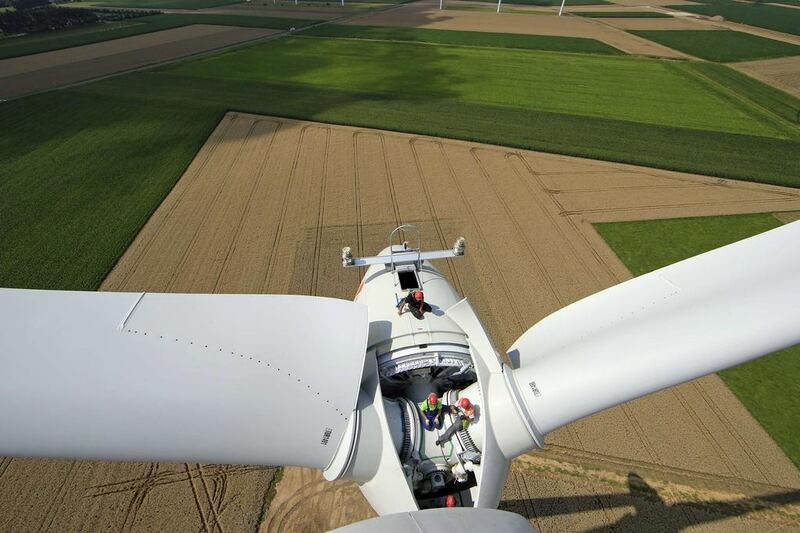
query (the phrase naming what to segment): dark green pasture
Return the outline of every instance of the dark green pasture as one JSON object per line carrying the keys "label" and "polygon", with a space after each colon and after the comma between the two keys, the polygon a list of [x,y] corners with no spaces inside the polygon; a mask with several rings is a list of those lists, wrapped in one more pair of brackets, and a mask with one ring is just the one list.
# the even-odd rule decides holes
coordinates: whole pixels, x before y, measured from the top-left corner
{"label": "dark green pasture", "polygon": [[800,46],[784,42],[735,31],[679,30],[663,30],[639,31],[629,30],[634,34],[666,46],[706,60],[718,62],[732,62],[800,55]]}

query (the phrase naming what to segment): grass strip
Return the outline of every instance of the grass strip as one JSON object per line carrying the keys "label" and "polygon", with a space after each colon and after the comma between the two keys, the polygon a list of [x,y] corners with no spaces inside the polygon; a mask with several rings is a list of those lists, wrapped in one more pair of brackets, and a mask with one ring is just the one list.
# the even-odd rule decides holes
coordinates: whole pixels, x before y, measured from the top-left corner
{"label": "grass strip", "polygon": [[716,1],[697,5],[680,5],[666,6],[671,9],[709,16],[719,15],[730,21],[796,35],[800,35],[800,10],[796,9],[768,5],[764,3],[722,2]]}
{"label": "grass strip", "polygon": [[747,98],[755,104],[764,108],[788,122],[795,125],[800,125],[800,99],[748,76],[727,66],[702,62],[688,62],[685,66],[743,96]]}
{"label": "grass strip", "polygon": [[442,30],[397,27],[342,25],[332,25],[328,24],[305,31],[300,35],[307,36],[413,42],[486,47],[510,48],[564,52],[621,55],[621,51],[597,40],[583,38],[464,31]]}
{"label": "grass strip", "polygon": [[653,11],[580,11],[574,12],[573,10],[570,14],[583,17],[594,18],[672,18],[672,16],[664,13]]}
{"label": "grass strip", "polygon": [[39,35],[31,35],[0,40],[0,59],[15,57],[89,44],[196,24],[209,24],[259,28],[280,29],[299,28],[317,22],[312,20],[271,17],[205,14],[160,14],[133,19],[124,23],[103,24],[79,30],[68,30]]}
{"label": "grass strip", "polygon": [[681,30],[627,30],[631,33],[652,41],[706,60],[718,62],[730,62],[800,55],[800,46],[784,42],[735,31]]}
{"label": "grass strip", "polygon": [[[595,224],[596,229],[632,273],[638,276],[687,258],[780,226],[780,222],[770,214],[744,215]],[[800,410],[800,345],[724,371],[719,374],[738,398],[796,465],[800,466],[800,419],[797,415]]]}

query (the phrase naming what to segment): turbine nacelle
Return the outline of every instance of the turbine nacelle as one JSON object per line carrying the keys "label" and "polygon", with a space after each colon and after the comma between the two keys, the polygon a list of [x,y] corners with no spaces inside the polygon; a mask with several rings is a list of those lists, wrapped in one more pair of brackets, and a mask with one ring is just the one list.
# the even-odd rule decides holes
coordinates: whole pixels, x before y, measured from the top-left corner
{"label": "turbine nacelle", "polygon": [[[0,289],[0,455],[100,459],[308,466],[321,469],[327,479],[353,479],[379,514],[405,513],[434,530],[449,519],[419,508],[442,506],[444,496],[455,496],[460,506],[497,507],[513,457],[544,445],[545,434],[598,411],[701,376],[800,343],[800,221],[636,278],[571,304],[534,325],[509,348],[506,365],[470,304],[429,261],[463,256],[463,238],[450,249],[423,253],[417,232],[417,248],[391,241],[416,228],[404,225],[390,234],[390,245],[378,256],[357,259],[345,248],[343,264],[368,267],[354,302],[303,296],[106,293]],[[418,404],[430,392],[437,392],[449,405],[466,396],[476,407],[475,421],[438,445],[431,443],[438,430],[424,430]],[[431,312],[398,314],[409,291],[423,291]],[[502,515],[460,513],[450,523],[475,525]],[[281,410],[288,397],[304,417],[298,424]],[[452,413],[443,414],[444,425],[461,423]],[[208,418],[214,419],[218,432],[206,431]]]}

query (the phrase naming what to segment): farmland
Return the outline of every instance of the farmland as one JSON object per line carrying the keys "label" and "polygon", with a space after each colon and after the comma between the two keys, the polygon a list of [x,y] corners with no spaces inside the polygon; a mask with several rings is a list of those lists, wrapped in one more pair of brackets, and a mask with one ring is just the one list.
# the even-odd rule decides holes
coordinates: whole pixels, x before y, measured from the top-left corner
{"label": "farmland", "polygon": [[96,2],[90,2],[94,5],[109,7],[121,7],[151,9],[201,9],[239,3],[239,0],[101,0]]}
{"label": "farmland", "polygon": [[[295,38],[155,71],[130,74],[81,87],[5,103],[0,108],[0,120],[13,132],[0,147],[0,154],[7,163],[0,169],[4,243],[11,259],[0,262],[0,278],[4,286],[94,288],[186,166],[224,112],[232,107],[247,111],[437,135],[723,175],[797,185],[796,140],[767,137],[782,132],[771,112],[753,110],[708,90],[661,61],[476,48],[474,57],[455,47],[409,44]],[[653,77],[652,85],[619,92],[620,79],[637,79],[644,71]],[[672,100],[653,109],[647,92],[673,86]],[[517,77],[525,82],[513,87],[504,86],[502,69],[518,69]],[[547,85],[536,77],[558,65],[562,76]],[[413,55],[406,60],[388,63],[382,59],[395,55],[398,46]],[[463,68],[481,72],[482,88],[463,76]],[[705,112],[712,108],[721,123],[714,123]],[[626,100],[644,99],[642,106],[626,105]],[[721,125],[750,135],[721,132]],[[81,209],[102,200],[92,211]],[[593,76],[595,84],[583,90]]]}
{"label": "farmland", "polygon": [[672,18],[672,16],[665,13],[654,11],[570,11],[572,15],[591,18]]}
{"label": "farmland", "polygon": [[[468,103],[606,118],[649,124],[764,136],[782,136],[771,124],[713,92],[702,90],[697,81],[676,71],[667,63],[639,59],[552,55],[512,50],[468,49],[417,44],[289,38],[216,57],[184,64],[168,70],[176,75],[264,83],[292,84],[354,92],[366,92],[383,95],[402,94],[415,98],[449,98]],[[391,69],[385,66],[389,56],[393,59]],[[515,79],[515,84],[505,83],[509,75]],[[657,91],[662,95],[657,100],[650,97]],[[531,97],[546,94],[547,98]]]}
{"label": "farmland", "polygon": [[[558,0],[504,0],[503,4],[515,5],[538,6],[558,6],[562,3]],[[571,3],[571,5],[607,5],[612,3],[606,0],[577,0]],[[490,3],[497,3],[493,0],[476,0],[478,1]]]}
{"label": "farmland", "polygon": [[526,49],[559,52],[592,53],[618,55],[623,54],[619,50],[596,40],[584,38],[484,32],[474,32],[451,30],[433,30],[429,29],[375,26],[337,25],[328,24],[304,31],[302,36],[309,36],[407,42],[469,46]]}
{"label": "farmland", "polygon": [[[680,226],[661,221],[631,233],[623,221],[800,210],[800,192],[800,188],[798,100],[720,64],[624,56],[606,40],[571,37],[370,26],[369,18],[395,16],[389,11],[358,19],[364,25],[327,26],[247,48],[0,103],[0,232],[3,244],[0,286],[125,291],[282,292],[352,298],[359,272],[340,268],[337,254],[345,244],[362,254],[380,250],[390,229],[401,221],[418,223],[429,246],[448,246],[453,236],[464,234],[470,243],[467,258],[439,266],[478,310],[499,347],[506,347],[528,326],[555,309],[640,272],[777,224],[771,215],[700,219]],[[800,475],[766,432],[797,462],[796,421],[785,418],[799,409],[790,397],[773,403],[776,386],[795,391],[792,354],[773,356],[722,375],[763,429],[715,375],[600,414],[556,432],[543,453],[515,461],[502,506],[524,515],[543,530],[644,529],[656,523],[672,530],[693,527],[752,530],[800,526],[796,503]],[[114,529],[317,531],[367,517],[371,511],[353,483],[323,484],[318,473],[288,468],[271,508],[276,469],[251,467],[0,460],[0,530],[42,529],[42,520],[61,530]],[[598,22],[565,16],[564,27],[581,33]],[[515,28],[535,26],[548,17],[518,16]],[[155,20],[193,20],[202,15],[159,15]],[[264,19],[263,24],[292,24],[296,21]],[[612,29],[598,24],[598,35],[613,35]],[[488,27],[511,19],[492,16]]]}
{"label": "farmland", "polygon": [[299,28],[314,22],[310,20],[272,17],[256,17],[236,15],[204,14],[160,14],[137,18],[133,21],[123,23],[95,26],[87,28],[26,36],[0,40],[0,59],[21,56],[72,47],[149,33],[195,24],[208,24],[259,28],[280,29]]}
{"label": "farmland", "polygon": [[[465,235],[470,250],[465,258],[439,267],[474,305],[498,346],[507,346],[530,325],[557,308],[630,276],[592,228],[592,220],[800,209],[800,194],[796,190],[718,180],[704,177],[430,137],[227,112],[101,285],[103,290],[126,291],[293,293],[350,298],[359,282],[359,271],[341,268],[338,258],[342,245],[353,245],[355,253],[373,253],[385,245],[386,235],[400,220],[418,223],[430,247],[447,246],[453,235]],[[796,524],[788,510],[764,521],[757,515],[738,520],[736,510],[714,510],[713,498],[747,489],[758,505],[758,496],[800,485],[800,475],[715,376],[607,412],[550,435],[547,455],[522,459],[534,471],[517,470],[505,498],[507,506],[556,497],[550,511],[527,515],[542,529],[560,529],[560,525],[611,526],[624,519],[625,510],[593,506],[577,514],[571,506],[572,500],[608,492],[608,473],[585,475],[579,479],[546,471],[548,464],[564,469],[587,458],[611,457],[618,468],[631,469],[664,482],[663,468],[680,469],[682,482],[697,477],[718,490],[678,493],[663,488],[666,497],[697,504],[693,521],[729,520],[737,525]],[[3,512],[13,502],[12,491],[40,504],[54,524],[65,530],[87,530],[87,516],[106,529],[120,529],[122,524],[157,524],[168,529],[198,529],[213,519],[226,529],[245,528],[261,508],[272,469],[199,465],[163,465],[80,462],[75,476],[63,463],[13,460],[0,485],[0,529],[33,529],[41,512]],[[318,473],[289,467],[261,531],[320,531],[369,516],[370,510],[352,483],[323,484]],[[684,515],[668,513],[669,524],[685,524]],[[57,505],[62,491],[68,504]]]}
{"label": "farmland", "polygon": [[[709,250],[758,234],[782,225],[775,217],[767,214],[724,217],[705,217],[681,219],[610,223],[596,225],[599,232],[634,275],[640,275]],[[722,372],[721,376],[738,398],[779,444],[796,465],[800,466],[800,444],[796,436],[800,433],[800,419],[796,416],[800,409],[800,347],[794,347]]]}
{"label": "farmland", "polygon": [[[14,135],[5,135],[2,148],[4,164],[0,174],[0,210],[4,215],[0,220],[0,232],[3,236],[4,259],[0,264],[1,286],[92,290],[98,287],[105,275],[167,192],[204,141],[220,115],[197,113],[197,108],[173,103],[167,106],[152,102],[143,106],[140,101],[84,95],[65,91],[33,97],[13,103],[14,113],[8,113],[8,105],[0,109],[3,125]],[[46,131],[29,118],[48,114]]]}
{"label": "farmland", "polygon": [[631,30],[632,33],[697,57],[711,61],[720,62],[729,62],[800,55],[800,46],[764,38],[741,32],[729,31],[680,30],[658,31],[639,31]]}
{"label": "farmland", "polygon": [[744,2],[738,2],[730,0],[717,0],[711,2],[694,5],[679,5],[667,6],[673,9],[709,16],[719,15],[730,21],[800,36],[800,10],[770,5],[768,3]]}

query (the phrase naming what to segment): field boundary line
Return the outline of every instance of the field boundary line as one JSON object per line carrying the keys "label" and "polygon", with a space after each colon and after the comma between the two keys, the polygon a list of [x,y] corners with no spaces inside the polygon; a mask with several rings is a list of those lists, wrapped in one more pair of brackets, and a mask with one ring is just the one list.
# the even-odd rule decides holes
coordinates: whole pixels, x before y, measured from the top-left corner
{"label": "field boundary line", "polygon": [[124,520],[120,530],[124,532],[133,530],[133,528],[136,516],[143,503],[149,491],[152,487],[152,481],[158,477],[158,463],[150,462],[148,465],[148,469],[145,475],[145,482],[140,485],[133,493],[124,517]]}
{"label": "field boundary line", "polygon": [[[525,246],[531,258],[542,279],[544,280],[548,290],[554,297],[558,305],[562,308],[565,304],[565,300],[555,287],[552,278],[545,267],[541,258],[530,241],[528,234],[522,229],[517,219],[513,214],[505,199],[503,198],[490,178],[486,169],[478,154],[480,147],[474,147],[470,149],[470,154],[479,170],[481,175],[486,183],[490,188],[505,212]],[[508,160],[504,159],[505,163],[508,164]]]}
{"label": "field boundary line", "polygon": [[[704,84],[733,103],[738,103],[740,108],[753,118],[760,122],[764,122],[788,135],[788,140],[796,140],[800,138],[800,132],[797,126],[749,97],[723,84],[701,72],[693,68],[691,64],[681,64],[671,63],[670,67],[679,72]],[[760,83],[764,83],[746,74],[745,75]],[[763,84],[769,87],[780,90],[768,84]]]}
{"label": "field boundary line", "polygon": [[194,231],[190,242],[184,251],[178,264],[173,271],[166,285],[167,292],[175,284],[178,273],[182,270],[186,263],[197,242],[202,229],[206,224],[226,185],[230,178],[231,171],[239,161],[244,151],[246,142],[251,136],[255,128],[255,122],[248,129],[243,142],[239,143],[235,154],[230,162],[226,167],[224,174],[219,181],[218,186],[206,210]]}
{"label": "field boundary line", "polygon": [[[213,529],[218,528],[220,533],[225,533],[220,518],[221,513],[218,507],[218,503],[209,490],[208,485],[203,470],[202,466],[199,462],[197,465],[199,478],[203,487],[205,494],[209,504],[209,509],[213,519],[212,529],[207,532],[210,533]],[[224,475],[220,483],[224,484]],[[223,498],[224,496],[224,490],[223,492]]]}
{"label": "field boundary line", "polygon": [[190,468],[188,463],[184,463],[188,478],[188,483],[190,486],[197,509],[203,525],[204,529],[206,533],[211,533],[211,528],[209,528],[209,524],[204,512],[202,508],[202,503],[198,492],[194,484],[194,479]]}
{"label": "field boundary line", "polygon": [[326,191],[326,187],[328,179],[329,169],[328,162],[329,158],[331,131],[330,127],[325,129],[325,141],[322,176],[320,182],[319,202],[317,212],[317,221],[315,233],[311,286],[310,291],[310,295],[317,295],[317,290],[319,275],[319,264],[321,252],[321,248],[325,209]]}
{"label": "field boundary line", "polygon": [[[797,490],[795,486],[760,482],[733,476],[724,476],[717,474],[695,470],[686,469],[655,463],[611,456],[598,452],[577,449],[567,446],[552,444],[548,444],[545,450],[536,452],[530,455],[563,461],[594,469],[598,467],[618,472],[627,472],[637,469],[641,471],[650,472],[665,476],[664,480],[679,478],[683,483],[695,487],[697,482],[712,483],[730,490],[735,490],[751,493],[761,491],[774,491]],[[526,462],[523,454],[521,462]]]}
{"label": "field boundary line", "polygon": [[[552,203],[561,215],[564,210],[563,206],[553,194],[549,192],[542,181],[539,173],[534,170],[530,163],[522,153],[516,151],[506,154],[507,159],[517,159],[525,169],[530,177],[535,181],[541,191]],[[599,286],[603,285],[591,266],[586,263],[568,237],[558,222],[558,216],[540,202],[541,206],[561,238],[567,243],[571,253],[582,265],[585,271],[590,273]],[[619,281],[602,259],[595,251],[593,246],[589,243],[572,218],[568,216],[561,216],[573,229],[587,245],[587,249],[591,250],[598,264],[606,269],[612,280]],[[536,198],[536,194],[530,183],[514,165],[510,165],[517,177],[528,189],[532,197]]]}
{"label": "field boundary line", "polygon": [[[234,115],[228,121],[224,114],[210,135],[206,142],[195,155],[183,172],[176,180],[174,184],[161,202],[142,225],[126,249],[111,268],[103,283],[107,281],[114,270],[122,261],[127,252],[132,250],[133,241],[144,233],[151,221],[156,225],[153,229],[153,233],[149,237],[138,254],[131,259],[133,263],[127,271],[122,274],[122,279],[119,283],[120,286],[126,286],[151,249],[155,240],[167,225],[184,196],[198,178],[220,145],[235,119]],[[171,195],[186,177],[191,177],[191,183],[187,183],[177,194],[177,198],[171,199]],[[154,214],[167,202],[171,202],[165,214],[154,221]],[[201,152],[203,152],[198,168],[193,170],[192,165]],[[209,150],[203,150],[210,140]]]}
{"label": "field boundary line", "polygon": [[[459,178],[454,169],[444,143],[439,140],[432,142],[438,149],[445,164],[450,177],[450,180],[453,184],[470,219],[478,237],[483,243],[484,248],[488,251],[491,250],[490,242],[486,237],[482,230],[478,218],[468,200],[459,182]],[[527,323],[523,320],[522,315],[515,302],[511,291],[502,269],[495,258],[493,253],[489,252],[488,257],[493,266],[498,278],[501,282],[502,289],[505,294],[507,304],[512,311],[520,330],[525,332]]]}
{"label": "field boundary line", "polygon": [[[751,460],[756,468],[766,480],[770,478],[760,455],[751,446],[751,441],[740,434],[738,430],[738,425],[734,424],[709,394],[706,389],[693,380],[691,384],[703,401],[708,407],[722,423],[725,428]],[[721,381],[721,386],[735,398],[740,404],[744,405],[724,380],[717,374],[714,376]],[[762,425],[745,406],[746,414],[753,419],[760,429],[766,433]],[[767,433],[767,437],[780,448],[774,438]],[[781,448],[781,453],[786,454]]]}
{"label": "field boundary line", "polygon": [[284,125],[283,121],[274,120],[275,127],[270,136],[270,141],[258,170],[244,208],[237,224],[234,236],[228,249],[222,266],[215,282],[212,292],[216,293],[220,283],[227,271],[230,258],[234,254],[239,242],[241,230],[250,212],[251,208],[252,199],[264,174],[265,167],[271,156],[275,140]]}
{"label": "field boundary line", "polygon": [[266,271],[263,278],[262,287],[261,292],[265,293],[270,282],[272,270],[274,265],[275,251],[277,246],[282,238],[285,216],[288,209],[289,199],[289,193],[293,184],[298,164],[299,158],[307,130],[312,127],[312,124],[306,124],[300,127],[300,133],[292,160],[292,166],[282,195],[281,206],[281,211],[278,224],[270,251],[269,258]]}
{"label": "field boundary line", "polygon": [[[583,56],[588,55],[592,56],[617,57],[635,56],[598,39],[586,37],[556,36],[546,36],[549,37],[563,37],[573,39],[583,39],[589,41],[595,41],[610,47],[622,53],[618,54],[597,52],[575,52],[559,50],[551,50],[539,48],[528,48],[508,46],[476,45],[453,43],[447,43],[419,40],[409,40],[378,38],[362,37],[327,36],[318,35],[295,35],[298,37],[306,39],[331,39],[357,41],[366,41],[397,44],[402,44],[432,46],[454,47],[471,49],[508,50],[527,52],[553,54],[578,55]],[[432,29],[432,31],[455,31],[451,30]],[[468,32],[469,30],[454,30]],[[416,28],[419,29],[431,29],[429,28]],[[300,30],[293,32],[297,34]],[[537,37],[540,35],[533,35],[531,36]],[[474,31],[474,33],[482,33],[480,32]],[[304,31],[309,28],[303,28]]]}

